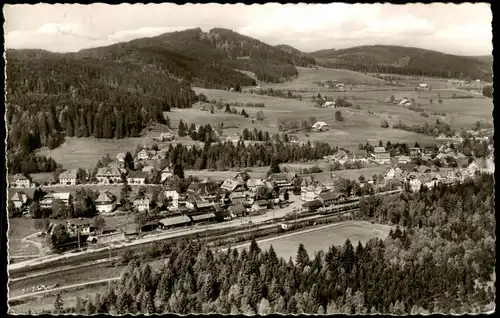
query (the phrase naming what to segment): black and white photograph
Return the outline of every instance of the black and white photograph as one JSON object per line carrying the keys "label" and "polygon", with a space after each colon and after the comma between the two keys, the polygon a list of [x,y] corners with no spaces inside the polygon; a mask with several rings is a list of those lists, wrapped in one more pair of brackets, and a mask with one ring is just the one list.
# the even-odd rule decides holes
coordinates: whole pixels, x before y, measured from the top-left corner
{"label": "black and white photograph", "polygon": [[496,307],[496,226],[494,189],[493,12],[490,3],[355,3],[165,4],[4,4],[4,84],[5,157],[4,220],[1,227],[6,240],[7,310],[10,315],[182,315],[193,314],[256,315],[363,315],[494,314]]}

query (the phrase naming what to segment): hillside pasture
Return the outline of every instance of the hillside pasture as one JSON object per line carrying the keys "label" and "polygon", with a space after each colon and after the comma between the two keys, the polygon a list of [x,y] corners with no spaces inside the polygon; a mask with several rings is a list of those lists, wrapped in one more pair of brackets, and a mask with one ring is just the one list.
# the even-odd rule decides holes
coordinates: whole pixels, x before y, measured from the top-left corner
{"label": "hillside pasture", "polygon": [[43,148],[38,152],[42,155],[49,156],[53,158],[57,163],[62,164],[65,169],[90,168],[95,167],[97,161],[103,157],[107,152],[113,160],[118,153],[130,151],[133,152],[138,144],[139,145],[147,143],[147,139],[143,138],[106,139],[97,139],[92,137],[86,138],[66,137],[64,143],[56,149],[49,150],[48,148]]}
{"label": "hillside pasture", "polygon": [[323,82],[330,81],[337,81],[346,85],[381,85],[386,83],[385,81],[362,73],[343,69],[331,69],[318,66],[318,69],[313,68],[297,67],[298,75],[296,79],[282,83],[259,83],[260,86],[264,88],[291,89],[314,89],[318,88],[318,85],[312,82],[323,81]]}
{"label": "hillside pasture", "polygon": [[39,252],[35,244],[22,239],[40,231],[35,227],[35,220],[31,219],[19,218],[9,218],[8,225],[9,223],[8,238],[8,251],[9,255],[13,256],[26,255],[33,255],[35,256],[39,254]]}
{"label": "hillside pasture", "polygon": [[[320,251],[327,252],[330,246],[336,246],[343,245],[348,238],[353,246],[357,246],[358,242],[364,244],[372,238],[378,237],[383,240],[387,235],[392,227],[387,225],[377,224],[373,224],[363,221],[352,222],[348,221],[319,229],[313,229],[309,231],[302,231],[298,233],[284,236],[258,243],[259,247],[263,250],[267,250],[272,245],[277,255],[287,260],[291,257],[294,262],[299,245],[302,243],[312,259],[316,253]],[[373,232],[375,228],[377,233]]]}

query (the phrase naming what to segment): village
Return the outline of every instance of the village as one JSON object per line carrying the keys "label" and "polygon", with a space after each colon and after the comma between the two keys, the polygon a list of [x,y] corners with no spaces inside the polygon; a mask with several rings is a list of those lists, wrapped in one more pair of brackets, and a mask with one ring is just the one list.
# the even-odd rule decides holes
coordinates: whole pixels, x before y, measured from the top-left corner
{"label": "village", "polygon": [[[26,175],[18,174],[10,185],[10,206],[16,215],[29,218],[35,217],[34,214],[52,216],[46,233],[51,234],[58,224],[64,226],[72,237],[86,237],[89,243],[106,243],[127,238],[137,237],[140,233],[223,221],[265,214],[272,210],[299,213],[306,211],[310,212],[347,201],[351,198],[391,190],[420,191],[423,187],[432,188],[439,185],[461,182],[481,171],[491,171],[493,164],[492,153],[485,158],[475,158],[457,151],[455,145],[464,139],[450,141],[439,146],[411,147],[406,155],[397,150],[388,151],[380,142],[378,147],[353,152],[341,149],[335,154],[323,158],[326,163],[341,167],[356,166],[385,166],[385,173],[371,176],[361,176],[356,180],[344,180],[336,176],[335,171],[304,174],[300,171],[276,172],[270,173],[264,178],[253,178],[246,172],[236,172],[234,176],[221,182],[205,178],[201,180],[191,177],[182,191],[179,186],[179,178],[169,163],[161,170],[158,164],[168,158],[168,148],[154,150],[145,146],[137,149],[135,155],[119,153],[114,160],[109,157],[105,166],[99,168],[91,178],[91,171],[83,176],[76,170],[62,171],[56,180],[40,185]],[[54,218],[55,210],[69,210],[76,204],[73,191],[54,191],[50,187],[75,188],[92,185],[104,188],[92,197],[92,203],[95,207],[95,215],[87,218]],[[135,221],[116,229],[98,223],[96,219],[109,218],[119,214],[136,215]],[[174,140],[173,133],[162,133],[153,141]],[[482,140],[481,130],[467,131],[468,136]],[[109,191],[110,187],[122,190],[120,196]],[[234,136],[235,142],[242,142],[240,136]],[[124,199],[123,188],[130,188]],[[36,198],[28,193],[43,193]],[[286,207],[295,202],[293,209]],[[345,181],[353,183],[346,187]],[[82,245],[78,238],[78,246]]]}

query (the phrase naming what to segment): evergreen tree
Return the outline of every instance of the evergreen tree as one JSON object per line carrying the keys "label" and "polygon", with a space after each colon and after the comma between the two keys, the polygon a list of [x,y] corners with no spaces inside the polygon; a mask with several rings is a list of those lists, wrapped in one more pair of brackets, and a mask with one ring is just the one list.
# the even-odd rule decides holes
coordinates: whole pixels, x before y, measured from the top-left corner
{"label": "evergreen tree", "polygon": [[63,313],[64,307],[64,303],[63,301],[60,293],[58,293],[55,299],[54,305],[54,309],[56,313],[60,314]]}

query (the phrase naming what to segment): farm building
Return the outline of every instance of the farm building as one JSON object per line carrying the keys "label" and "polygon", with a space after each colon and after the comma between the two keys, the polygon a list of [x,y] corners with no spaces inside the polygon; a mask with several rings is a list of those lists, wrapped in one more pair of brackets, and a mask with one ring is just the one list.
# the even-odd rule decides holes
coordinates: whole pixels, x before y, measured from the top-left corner
{"label": "farm building", "polygon": [[328,130],[328,124],[324,123],[326,122],[319,121],[314,124],[313,123],[312,129],[316,131],[323,131]]}
{"label": "farm building", "polygon": [[175,216],[162,219],[159,222],[159,228],[162,229],[167,229],[176,227],[181,226],[189,225],[192,221],[191,220],[188,216],[184,215],[177,215],[179,216]]}

